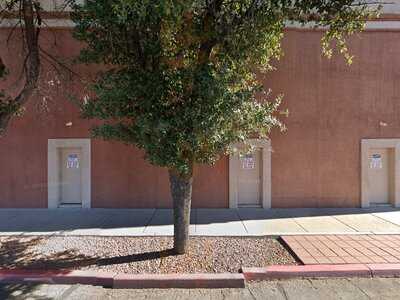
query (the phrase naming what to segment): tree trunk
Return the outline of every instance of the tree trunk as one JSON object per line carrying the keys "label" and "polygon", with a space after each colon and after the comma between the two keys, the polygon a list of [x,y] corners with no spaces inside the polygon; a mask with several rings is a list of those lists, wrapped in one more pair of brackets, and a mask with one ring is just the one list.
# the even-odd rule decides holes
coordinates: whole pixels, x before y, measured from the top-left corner
{"label": "tree trunk", "polygon": [[174,215],[174,249],[175,253],[179,254],[183,254],[187,251],[188,245],[189,235],[190,215],[192,192],[192,185],[193,179],[192,172],[190,172],[190,175],[185,175],[179,174],[174,170],[169,170],[169,174],[171,193],[173,199]]}

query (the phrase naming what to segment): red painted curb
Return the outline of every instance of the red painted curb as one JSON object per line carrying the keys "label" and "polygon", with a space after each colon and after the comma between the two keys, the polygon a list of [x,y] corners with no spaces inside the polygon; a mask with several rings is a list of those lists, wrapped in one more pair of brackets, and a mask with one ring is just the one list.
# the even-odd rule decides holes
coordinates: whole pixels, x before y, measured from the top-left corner
{"label": "red painted curb", "polygon": [[376,276],[399,277],[400,275],[400,264],[367,264],[367,267],[371,270],[372,276]]}
{"label": "red painted curb", "polygon": [[138,275],[130,274],[119,274],[114,279],[114,288],[128,288],[132,289],[147,288],[245,288],[245,279],[243,275],[244,274],[221,273],[219,274],[136,274]]}
{"label": "red painted curb", "polygon": [[75,284],[77,283],[87,285],[95,285],[107,287],[112,287],[113,285],[115,274],[111,273],[91,271],[72,271],[68,273],[60,275],[53,275],[52,280],[57,284]]}
{"label": "red painted curb", "polygon": [[117,288],[211,288],[245,288],[245,279],[243,274],[222,273],[216,274],[119,274],[90,271],[80,271],[76,270],[66,271],[51,271],[29,270],[0,270],[0,283],[35,283],[58,284],[73,284],[96,285]]}
{"label": "red painted curb", "polygon": [[97,285],[116,288],[129,288],[133,289],[146,288],[241,288],[245,287],[245,281],[299,278],[322,277],[368,277],[377,276],[400,277],[400,264],[345,264],[341,265],[302,265],[292,266],[280,265],[270,266],[263,268],[243,268],[241,274],[236,273],[202,274],[119,274],[91,271],[68,270],[62,271],[18,270],[8,269],[0,270],[0,283],[34,283],[61,284],[74,284]]}
{"label": "red painted curb", "polygon": [[60,284],[75,284],[98,285],[109,287],[112,287],[115,274],[111,273],[88,271],[80,271],[76,270],[68,271],[50,271],[28,270],[0,270],[0,283],[37,283]]}
{"label": "red painted curb", "polygon": [[242,271],[246,279],[250,281],[253,280],[287,279],[292,278],[328,277],[371,277],[371,270],[366,265],[360,264],[345,264],[343,265],[303,265],[293,266],[279,265],[262,268],[243,268]]}
{"label": "red painted curb", "polygon": [[51,277],[56,274],[60,275],[64,272],[48,271],[44,271],[24,270],[0,270],[0,283],[21,283],[28,282],[49,283],[53,283]]}

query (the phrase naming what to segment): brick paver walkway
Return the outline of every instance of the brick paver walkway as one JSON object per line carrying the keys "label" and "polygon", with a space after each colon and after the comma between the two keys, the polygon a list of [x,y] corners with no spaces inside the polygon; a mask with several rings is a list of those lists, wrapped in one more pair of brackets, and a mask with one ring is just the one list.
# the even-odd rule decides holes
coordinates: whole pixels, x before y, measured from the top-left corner
{"label": "brick paver walkway", "polygon": [[400,235],[298,235],[296,236],[282,236],[283,240],[287,245],[296,255],[303,264],[327,264],[382,263],[400,263]]}

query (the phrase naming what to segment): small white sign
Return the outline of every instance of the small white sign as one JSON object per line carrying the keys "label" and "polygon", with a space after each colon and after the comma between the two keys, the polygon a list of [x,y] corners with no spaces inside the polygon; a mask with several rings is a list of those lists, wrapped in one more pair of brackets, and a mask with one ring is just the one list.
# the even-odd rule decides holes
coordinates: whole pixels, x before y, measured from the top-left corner
{"label": "small white sign", "polygon": [[67,169],[78,169],[79,167],[79,159],[77,154],[69,154],[67,158]]}
{"label": "small white sign", "polygon": [[255,159],[254,155],[250,154],[246,154],[242,159],[242,168],[245,169],[254,169],[255,167]]}
{"label": "small white sign", "polygon": [[382,158],[380,154],[373,154],[370,159],[370,168],[373,169],[382,169],[383,165],[382,164]]}

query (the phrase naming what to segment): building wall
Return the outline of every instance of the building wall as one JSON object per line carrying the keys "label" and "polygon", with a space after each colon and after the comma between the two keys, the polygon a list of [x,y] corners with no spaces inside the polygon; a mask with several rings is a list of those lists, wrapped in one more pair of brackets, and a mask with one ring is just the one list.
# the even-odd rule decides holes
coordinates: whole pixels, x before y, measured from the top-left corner
{"label": "building wall", "polygon": [[[285,133],[274,131],[271,135],[273,151],[272,156],[272,207],[356,207],[360,205],[360,138],[381,138],[400,137],[400,31],[369,31],[351,39],[350,48],[356,57],[353,66],[347,66],[341,57],[329,60],[321,56],[320,40],[321,32],[308,30],[288,29],[283,43],[285,55],[277,64],[278,70],[266,75],[263,81],[276,94],[283,93],[285,97],[282,107],[290,110],[289,118],[281,116],[289,130]],[[27,107],[23,117],[14,119],[5,137],[0,139],[0,207],[47,207],[47,139],[52,138],[89,138],[89,129],[93,122],[80,119],[77,109],[68,98],[69,94],[83,96],[82,88],[76,81],[56,88],[49,83],[55,75],[44,60],[46,70],[40,94],[35,96]],[[92,207],[171,207],[167,173],[165,169],[152,166],[143,159],[143,153],[137,149],[114,142],[92,140]],[[213,167],[198,166],[195,171],[193,207],[228,207],[228,161],[225,157]],[[44,47],[59,57],[71,57],[79,52],[79,44],[72,39],[68,29],[57,29],[57,46],[52,32],[43,31],[42,42]],[[13,77],[0,85],[9,87],[19,74],[18,70],[23,56],[19,54],[19,41],[15,38],[9,46],[0,49],[0,54],[13,72]],[[74,66],[75,71],[88,77],[93,70],[86,66]],[[51,113],[44,113],[37,103],[44,103],[44,96]],[[8,33],[3,28],[0,40]],[[71,122],[73,126],[65,126]]]}
{"label": "building wall", "polygon": [[380,2],[385,4],[382,5],[382,13],[387,14],[399,14],[400,12],[400,0],[393,0],[389,1],[380,1]]}
{"label": "building wall", "polygon": [[[70,98],[74,96],[83,97],[82,86],[78,82],[91,75],[90,68],[86,66],[74,66],[74,71],[81,74],[82,78],[78,78],[73,82],[60,86],[53,82],[59,79],[46,60],[42,59],[44,77],[40,85],[40,93],[34,96],[27,106],[24,116],[12,121],[6,135],[0,139],[0,207],[47,207],[47,140],[55,138],[90,138],[89,129],[93,123],[79,118],[78,110]],[[92,207],[171,207],[172,203],[169,191],[168,173],[165,169],[153,166],[144,160],[144,153],[136,148],[118,143],[92,139]],[[223,159],[214,166],[196,166],[195,171],[196,180],[193,189],[193,207],[228,207],[228,159]],[[72,39],[69,30],[60,29],[42,32],[42,46],[61,60],[79,54],[79,44]],[[0,87],[7,87],[15,93],[18,89],[11,84],[16,82],[20,72],[20,64],[23,59],[17,34],[9,45],[0,49],[0,54],[13,74],[6,82],[0,82]],[[7,32],[2,30],[0,40],[4,40]],[[44,112],[43,102],[47,103],[48,113]],[[54,43],[54,36],[57,36],[57,46]]]}
{"label": "building wall", "polygon": [[266,85],[272,87],[275,93],[285,93],[283,107],[289,110],[289,117],[283,119],[289,129],[283,135],[274,131],[272,135],[272,207],[356,207],[360,205],[360,168],[361,138],[399,138],[400,131],[400,31],[368,31],[351,39],[350,48],[355,57],[353,65],[346,65],[344,59],[339,56],[329,61],[320,54],[320,32],[291,29],[287,32],[284,42],[285,57],[277,64],[278,71],[269,74],[265,79]]}

